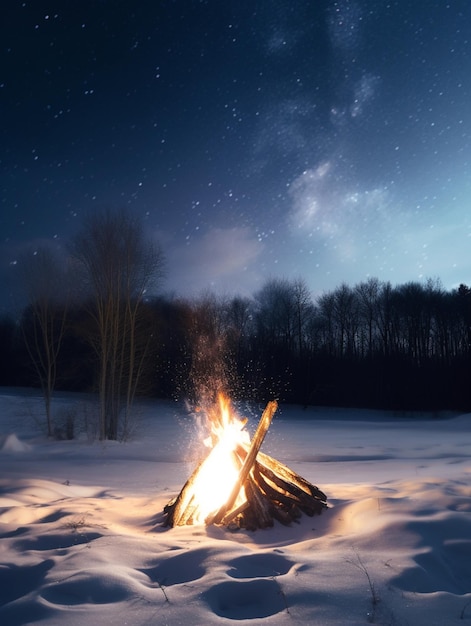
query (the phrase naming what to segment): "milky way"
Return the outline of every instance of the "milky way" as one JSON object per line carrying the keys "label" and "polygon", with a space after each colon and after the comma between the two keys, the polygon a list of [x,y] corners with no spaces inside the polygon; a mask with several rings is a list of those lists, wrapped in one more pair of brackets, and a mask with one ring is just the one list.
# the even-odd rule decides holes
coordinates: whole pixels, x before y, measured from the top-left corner
{"label": "milky way", "polygon": [[470,155],[471,151],[471,4],[466,0],[445,3],[405,2],[270,0],[248,3],[227,0],[135,3],[126,0],[26,2],[7,1],[2,21],[0,91],[2,119],[0,150],[1,184],[0,285],[4,310],[14,301],[15,263],[21,254],[45,243],[64,249],[67,241],[78,229],[89,210],[127,207],[143,219],[150,237],[161,243],[168,262],[164,291],[191,296],[208,287],[218,293],[254,294],[268,277],[304,278],[315,295],[344,283],[354,284],[373,276],[396,283],[439,277],[447,289],[471,281]]}

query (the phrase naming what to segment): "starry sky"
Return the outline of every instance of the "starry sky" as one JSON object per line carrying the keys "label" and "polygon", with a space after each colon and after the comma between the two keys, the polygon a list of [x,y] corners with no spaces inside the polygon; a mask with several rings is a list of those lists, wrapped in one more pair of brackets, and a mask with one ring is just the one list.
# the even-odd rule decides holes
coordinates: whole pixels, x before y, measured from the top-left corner
{"label": "starry sky", "polygon": [[124,207],[143,218],[148,236],[161,244],[167,262],[162,291],[190,297],[208,289],[221,294],[253,295],[268,278],[304,279],[314,296],[348,282],[351,286],[372,276],[395,284],[438,277],[446,289],[471,281],[471,8],[470,0],[335,0],[79,0],[4,0],[0,28],[0,298],[6,308],[14,297],[15,265],[21,252],[45,244],[64,249],[89,211]]}

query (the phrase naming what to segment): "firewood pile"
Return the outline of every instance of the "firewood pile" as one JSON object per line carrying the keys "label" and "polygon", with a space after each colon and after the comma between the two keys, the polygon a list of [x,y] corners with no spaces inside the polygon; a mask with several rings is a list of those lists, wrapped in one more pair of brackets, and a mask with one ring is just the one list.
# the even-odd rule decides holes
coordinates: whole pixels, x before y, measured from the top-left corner
{"label": "firewood pile", "polygon": [[[237,476],[233,486],[228,486],[227,497],[219,506],[204,517],[203,524],[223,525],[233,530],[241,528],[250,530],[272,527],[275,519],[286,526],[297,520],[304,514],[311,516],[319,514],[327,507],[326,496],[322,491],[279,461],[259,451],[278,404],[274,401],[267,404],[251,442],[237,440],[232,450],[228,451],[237,470]],[[201,475],[209,468],[204,466],[210,463],[211,452],[195,469],[176,498],[169,502],[164,509],[164,525],[173,527],[201,523],[201,495],[197,487]],[[210,472],[217,472],[219,468],[213,467]]]}

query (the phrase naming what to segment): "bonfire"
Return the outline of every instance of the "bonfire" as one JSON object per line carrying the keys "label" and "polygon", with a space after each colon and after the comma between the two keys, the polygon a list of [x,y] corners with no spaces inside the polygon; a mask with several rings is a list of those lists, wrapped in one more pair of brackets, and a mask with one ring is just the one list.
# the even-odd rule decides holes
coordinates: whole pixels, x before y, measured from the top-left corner
{"label": "bonfire", "polygon": [[299,519],[303,513],[312,516],[320,513],[327,506],[325,493],[280,462],[259,451],[277,408],[276,401],[268,402],[251,441],[246,427],[247,420],[239,417],[232,408],[229,399],[221,393],[215,406],[208,413],[211,431],[206,443],[209,447],[209,453],[195,469],[176,498],[169,502],[164,509],[166,526],[209,524],[222,525],[234,530],[242,528],[252,529],[272,527],[275,519],[286,525]]}

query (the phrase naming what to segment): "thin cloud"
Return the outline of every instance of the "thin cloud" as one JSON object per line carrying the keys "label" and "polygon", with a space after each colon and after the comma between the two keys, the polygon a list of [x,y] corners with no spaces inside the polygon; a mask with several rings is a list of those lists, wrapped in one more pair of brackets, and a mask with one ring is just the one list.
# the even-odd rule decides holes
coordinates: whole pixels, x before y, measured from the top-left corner
{"label": "thin cloud", "polygon": [[167,246],[165,250],[167,261],[167,276],[166,287],[170,290],[185,294],[196,294],[207,288],[226,293],[234,292],[249,294],[257,287],[262,279],[257,268],[257,262],[263,250],[263,245],[249,228],[236,227],[227,229],[219,228],[213,228],[200,237],[190,238],[185,244],[176,246]]}
{"label": "thin cloud", "polygon": [[335,233],[341,234],[366,224],[370,226],[373,222],[377,224],[388,216],[389,212],[390,199],[387,190],[377,188],[359,191],[349,189],[349,186],[342,182],[342,177],[335,172],[334,164],[330,161],[325,161],[316,168],[306,170],[290,184],[291,210],[288,219],[291,231],[295,233],[306,234],[318,234],[322,236],[329,236]]}
{"label": "thin cloud", "polygon": [[291,233],[305,241],[318,242],[328,247],[334,256],[344,261],[362,256],[365,250],[387,247],[393,221],[397,226],[397,218],[403,214],[391,212],[391,197],[386,189],[354,190],[344,182],[331,161],[325,161],[316,168],[305,171],[293,181],[290,187],[291,207],[288,217],[288,224]]}

